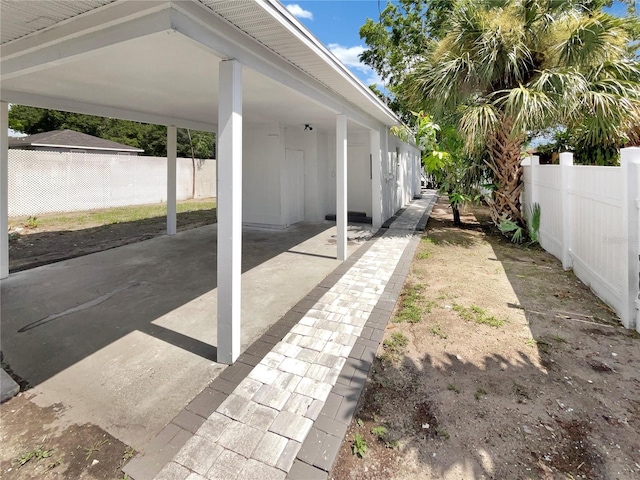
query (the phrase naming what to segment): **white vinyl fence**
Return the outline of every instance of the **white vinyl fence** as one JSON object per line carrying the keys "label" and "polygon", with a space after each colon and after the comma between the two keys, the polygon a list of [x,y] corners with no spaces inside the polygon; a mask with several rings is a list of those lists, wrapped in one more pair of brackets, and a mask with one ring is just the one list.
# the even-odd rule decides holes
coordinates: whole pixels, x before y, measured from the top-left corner
{"label": "white vinyl fence", "polygon": [[572,153],[561,153],[559,165],[540,165],[538,157],[531,157],[523,161],[524,171],[524,186],[523,203],[526,215],[536,202],[541,206],[540,246],[562,261],[564,269],[570,269],[606,303],[614,309],[626,328],[635,328],[640,332],[639,308],[640,256],[639,240],[640,236],[640,147],[621,149],[621,167],[583,166],[573,164]]}
{"label": "white vinyl fence", "polygon": [[[98,154],[75,152],[49,152],[12,149],[9,153],[8,164],[8,202],[9,216],[35,215],[47,213],[76,211],[163,202],[167,200],[167,158],[158,157]],[[195,172],[195,198],[216,197],[216,160],[196,160],[195,171],[191,159],[179,158],[177,162],[177,200],[193,198],[193,176]]]}

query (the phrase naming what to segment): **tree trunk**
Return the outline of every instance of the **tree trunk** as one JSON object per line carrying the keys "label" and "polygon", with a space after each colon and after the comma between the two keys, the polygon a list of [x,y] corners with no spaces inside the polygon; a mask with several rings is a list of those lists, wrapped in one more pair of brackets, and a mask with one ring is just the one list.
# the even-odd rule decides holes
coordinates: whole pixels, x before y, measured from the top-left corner
{"label": "tree trunk", "polygon": [[523,227],[524,223],[521,211],[520,195],[523,187],[522,181],[521,150],[524,139],[520,136],[511,136],[513,122],[508,118],[503,118],[502,126],[498,129],[489,141],[488,147],[490,159],[488,163],[494,174],[494,181],[495,189],[489,204],[493,221],[498,226],[501,218],[505,215]]}
{"label": "tree trunk", "polygon": [[460,216],[460,212],[459,208],[452,205],[453,217],[455,227],[456,226],[461,226],[462,224]]}

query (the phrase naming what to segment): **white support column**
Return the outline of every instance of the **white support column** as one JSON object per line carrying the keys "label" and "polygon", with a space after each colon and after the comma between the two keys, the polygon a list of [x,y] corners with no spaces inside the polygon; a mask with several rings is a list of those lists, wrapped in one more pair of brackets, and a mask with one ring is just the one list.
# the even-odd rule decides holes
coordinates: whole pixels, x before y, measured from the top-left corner
{"label": "white support column", "polygon": [[8,103],[4,102],[0,102],[0,278],[7,278],[9,275],[9,254],[8,231]]}
{"label": "white support column", "polygon": [[217,198],[218,225],[217,238],[217,361],[221,363],[232,364],[240,354],[241,342],[241,267],[242,233],[242,65],[236,60],[225,60],[220,63],[219,73],[218,146],[218,172],[219,176]]}
{"label": "white support column", "polygon": [[640,267],[639,263],[640,245],[639,233],[640,229],[640,185],[638,185],[640,177],[640,147],[635,147],[621,149],[621,167],[625,184],[623,196],[623,217],[626,230],[623,234],[627,241],[627,247],[624,264],[627,271],[623,278],[622,305],[621,319],[624,326],[631,329],[636,328],[640,329],[640,325],[638,321],[638,310],[637,301],[639,297]]}
{"label": "white support column", "polygon": [[167,235],[174,235],[177,231],[177,176],[176,172],[177,154],[177,130],[176,126],[168,126],[167,129],[167,222]]}
{"label": "white support column", "polygon": [[380,131],[370,130],[370,142],[372,182],[372,226],[376,229],[380,228],[383,222],[382,217],[383,213],[382,197],[383,187],[381,152]]}
{"label": "white support column", "polygon": [[381,163],[382,179],[381,183],[382,185],[382,224],[392,215],[388,212],[392,209],[389,208],[390,195],[389,186],[389,159],[388,130],[387,126],[383,126],[380,130]]}
{"label": "white support column", "polygon": [[571,178],[573,171],[573,154],[568,152],[562,152],[560,156],[561,188],[562,208],[562,265],[565,270],[571,269],[573,265],[571,254],[573,234],[572,199],[570,192],[572,187],[572,182]]}
{"label": "white support column", "polygon": [[336,203],[337,243],[337,260],[344,261],[347,257],[347,157],[347,118],[343,113],[336,116],[336,191],[337,199]]}

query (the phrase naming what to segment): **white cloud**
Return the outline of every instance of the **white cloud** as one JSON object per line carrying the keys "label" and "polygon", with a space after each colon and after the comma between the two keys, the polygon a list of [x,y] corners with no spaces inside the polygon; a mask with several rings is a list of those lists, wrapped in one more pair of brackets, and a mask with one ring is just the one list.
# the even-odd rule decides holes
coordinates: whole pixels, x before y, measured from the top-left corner
{"label": "white cloud", "polygon": [[313,20],[313,12],[303,9],[300,5],[296,4],[290,4],[286,5],[286,9],[295,17],[300,19],[304,19]]}
{"label": "white cloud", "polygon": [[362,45],[347,47],[334,43],[330,43],[328,46],[329,50],[343,63],[348,67],[362,80],[365,85],[375,84],[379,87],[384,88],[382,80],[376,72],[368,66],[359,60],[359,56],[364,52],[365,48]]}
{"label": "white cloud", "polygon": [[362,46],[345,47],[335,43],[330,43],[328,46],[329,50],[343,63],[347,66],[362,71],[364,71],[370,68],[364,64],[359,60],[359,56],[364,52],[365,48]]}

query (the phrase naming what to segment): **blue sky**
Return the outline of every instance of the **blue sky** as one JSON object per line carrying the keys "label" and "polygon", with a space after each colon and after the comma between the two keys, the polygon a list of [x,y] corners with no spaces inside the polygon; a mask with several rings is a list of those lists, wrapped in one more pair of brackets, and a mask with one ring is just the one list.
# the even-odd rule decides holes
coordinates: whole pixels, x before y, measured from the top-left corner
{"label": "blue sky", "polygon": [[[379,82],[379,77],[368,67],[357,59],[366,46],[359,36],[359,29],[365,22],[367,18],[379,19],[378,0],[297,0],[293,2],[283,2],[289,11],[300,21],[327,47],[367,85]],[[386,0],[380,0],[380,8],[384,9],[386,5]]]}
{"label": "blue sky", "polygon": [[[358,60],[358,56],[365,48],[365,43],[359,38],[359,29],[365,22],[367,18],[378,19],[379,15],[379,8],[384,10],[387,0],[324,0],[303,0],[287,1],[281,0],[290,12],[300,21],[352,71],[366,85],[379,83],[380,79],[371,69]],[[611,12],[617,15],[625,15],[627,6],[620,2],[615,2]],[[636,0],[636,11],[640,13],[640,0]]]}

